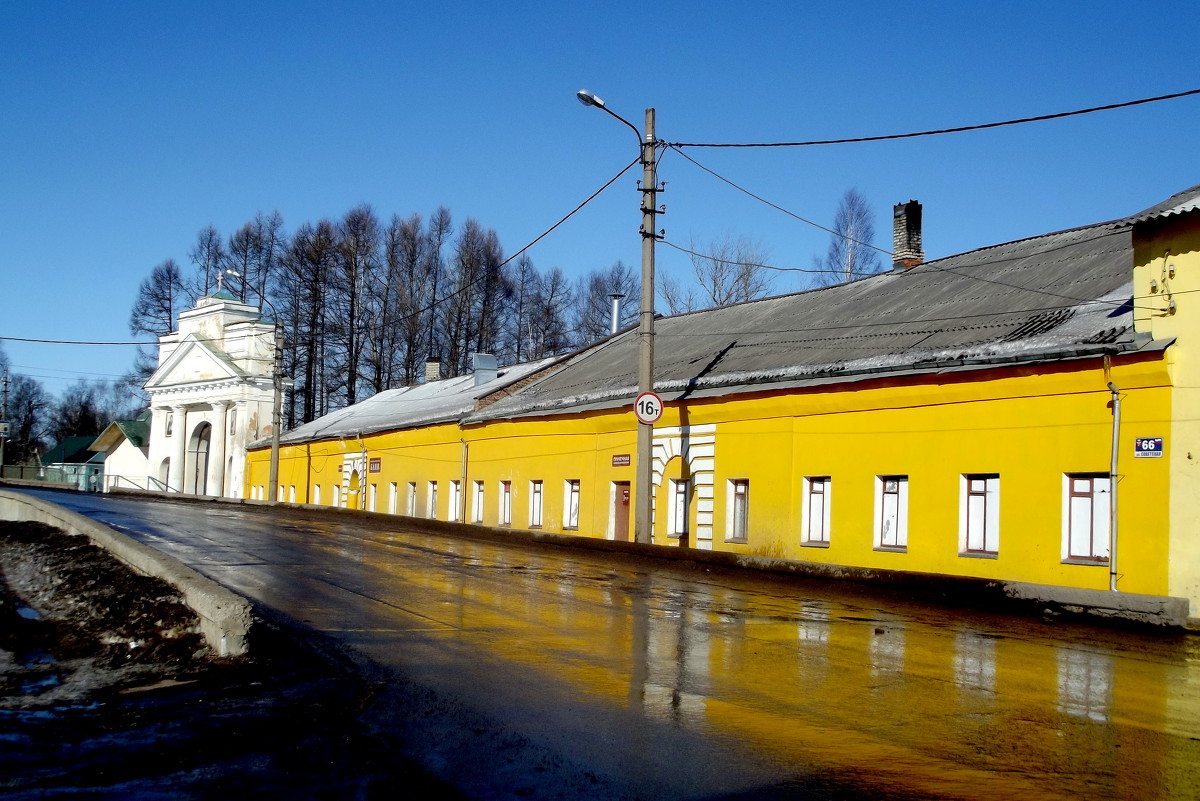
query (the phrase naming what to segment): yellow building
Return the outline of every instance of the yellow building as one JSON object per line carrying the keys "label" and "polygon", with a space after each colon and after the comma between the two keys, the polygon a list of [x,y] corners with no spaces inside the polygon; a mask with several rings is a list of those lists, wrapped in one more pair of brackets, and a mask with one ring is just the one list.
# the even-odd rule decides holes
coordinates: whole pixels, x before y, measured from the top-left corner
{"label": "yellow building", "polygon": [[[1196,541],[1200,424],[1200,382],[1189,301],[1200,265],[1200,193],[1198,186],[1130,218],[1048,234],[920,264],[915,203],[896,206],[896,252],[906,256],[891,272],[842,285],[658,320],[654,385],[667,407],[654,432],[654,542],[865,571],[893,571],[987,580],[1014,594],[1093,606],[1162,602],[1176,618],[1200,616],[1200,545]],[[565,358],[386,392],[285,434],[280,465],[279,499],[486,525],[629,539],[635,450],[636,332],[630,329]],[[246,497],[265,497],[270,453],[261,443],[248,454]]]}

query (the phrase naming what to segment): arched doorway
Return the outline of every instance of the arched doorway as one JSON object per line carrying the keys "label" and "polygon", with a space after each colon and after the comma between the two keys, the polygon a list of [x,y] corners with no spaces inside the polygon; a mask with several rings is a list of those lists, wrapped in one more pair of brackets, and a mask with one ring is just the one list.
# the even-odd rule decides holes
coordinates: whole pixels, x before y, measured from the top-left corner
{"label": "arched doorway", "polygon": [[157,478],[157,485],[146,488],[166,491],[168,487],[168,483],[170,464],[170,458],[164,458],[159,466]]}
{"label": "arched doorway", "polygon": [[348,490],[347,507],[353,509],[358,509],[362,508],[361,493],[361,479],[358,470],[354,469],[349,477]]}
{"label": "arched doorway", "polygon": [[193,433],[189,443],[187,464],[193,465],[193,471],[187,483],[193,493],[201,495],[207,494],[208,461],[212,429],[211,424],[204,422],[197,426]]}

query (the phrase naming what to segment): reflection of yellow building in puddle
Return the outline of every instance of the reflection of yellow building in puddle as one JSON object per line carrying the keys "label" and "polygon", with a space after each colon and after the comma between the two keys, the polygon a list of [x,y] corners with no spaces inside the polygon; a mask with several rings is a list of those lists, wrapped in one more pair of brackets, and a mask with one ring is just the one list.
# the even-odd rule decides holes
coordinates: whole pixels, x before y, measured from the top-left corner
{"label": "reflection of yellow building in puddle", "polygon": [[[654,543],[792,560],[820,572],[881,576],[888,571],[975,579],[1021,597],[1046,598],[1070,606],[1128,609],[1177,623],[1200,614],[1200,475],[1200,363],[1190,350],[1200,317],[1189,309],[1200,271],[1200,187],[1130,218],[1007,243],[834,287],[662,319],[657,324],[656,388],[667,404],[653,440]],[[567,357],[389,391],[288,432],[283,441],[278,498],[395,514],[621,540],[630,539],[636,425],[631,409],[637,348],[635,332],[627,330]],[[265,497],[270,451],[261,443],[248,454],[246,497]],[[877,647],[879,668],[912,659],[912,647],[886,633]]]}
{"label": "reflection of yellow building in puddle", "polygon": [[[1093,630],[1054,628],[1052,641],[1025,623],[1008,630],[971,628],[950,616],[867,612],[836,597],[810,600],[793,591],[722,587],[669,571],[647,575],[597,559],[566,569],[556,557],[438,539],[428,545],[442,550],[444,571],[393,569],[372,592],[428,626],[514,664],[532,687],[544,680],[564,681],[584,696],[602,697],[671,726],[704,733],[803,771],[840,772],[877,787],[895,785],[921,797],[1064,799],[1071,798],[1168,799],[1193,782],[1200,759],[1200,718],[1172,719],[1173,707],[1197,707],[1186,685],[1190,643],[1123,635],[1104,643]],[[404,541],[425,547],[420,535],[408,534]],[[551,654],[554,676],[545,675]]]}

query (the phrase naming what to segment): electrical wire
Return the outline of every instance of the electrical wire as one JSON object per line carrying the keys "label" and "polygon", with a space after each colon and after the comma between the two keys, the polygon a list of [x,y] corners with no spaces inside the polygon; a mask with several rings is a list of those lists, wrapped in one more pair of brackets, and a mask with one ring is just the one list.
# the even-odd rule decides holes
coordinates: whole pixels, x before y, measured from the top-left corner
{"label": "electrical wire", "polygon": [[664,143],[673,148],[692,147],[725,148],[800,147],[826,145],[848,144],[895,140],[974,131],[1058,119],[1158,102],[1200,94],[1200,88],[1163,95],[1064,112],[987,123],[905,133],[837,139],[766,143]]}
{"label": "electrical wire", "polygon": [[[628,170],[641,161],[640,155],[582,202],[538,236],[499,264],[496,269],[502,268],[528,250],[572,217],[623,176]],[[28,343],[91,346],[142,346],[155,344],[150,342],[88,341],[46,339],[0,336],[0,341],[8,341]],[[432,302],[427,306],[409,315],[405,319],[410,319],[425,313],[452,298],[467,291],[487,277],[485,273],[467,284]]]}
{"label": "electrical wire", "polygon": [[894,255],[891,251],[884,250],[869,243],[860,241],[801,216],[752,192],[695,160],[676,146],[672,145],[670,147],[681,156],[702,170],[744,194],[799,221],[843,239],[873,250],[890,257]]}

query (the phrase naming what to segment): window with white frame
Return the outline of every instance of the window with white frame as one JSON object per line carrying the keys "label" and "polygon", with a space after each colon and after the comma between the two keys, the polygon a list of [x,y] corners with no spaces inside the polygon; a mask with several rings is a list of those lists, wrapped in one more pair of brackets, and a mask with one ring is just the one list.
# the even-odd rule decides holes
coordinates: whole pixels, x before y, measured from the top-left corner
{"label": "window with white frame", "polygon": [[580,483],[579,479],[569,479],[564,482],[564,494],[563,525],[564,529],[578,529],[579,525]]}
{"label": "window with white frame", "polygon": [[319,484],[313,484],[312,503],[315,505],[320,505],[321,501],[321,488]]}
{"label": "window with white frame", "polygon": [[460,509],[461,503],[461,485],[459,480],[452,480],[450,483],[450,492],[448,508],[447,519],[458,523],[461,519]]}
{"label": "window with white frame", "polygon": [[733,479],[728,482],[727,487],[728,500],[726,506],[726,523],[727,541],[740,542],[746,542],[748,538],[749,480],[745,479]]}
{"label": "window with white frame", "polygon": [[290,485],[288,493],[288,499],[291,504],[296,502],[296,485]]}
{"label": "window with white frame", "polygon": [[399,495],[397,482],[389,482],[388,514],[396,515],[398,511]]}
{"label": "window with white frame", "polygon": [[370,483],[368,486],[368,511],[374,512],[376,511],[377,497],[377,493],[378,487],[377,483]]}
{"label": "window with white frame", "polygon": [[543,508],[543,482],[539,480],[530,481],[529,524],[531,528],[542,526]]}
{"label": "window with white frame", "polygon": [[332,507],[341,507],[341,486],[337,484],[334,484],[332,490]]}
{"label": "window with white frame", "polygon": [[907,548],[908,483],[908,475],[883,475],[876,477],[874,513],[875,548],[889,550],[902,550]]}
{"label": "window with white frame", "polygon": [[417,517],[417,482],[411,481],[407,484],[406,507],[406,515],[412,517]]}
{"label": "window with white frame", "polygon": [[481,524],[484,518],[484,505],[485,501],[484,494],[484,482],[480,480],[475,480],[473,486],[472,515],[472,520],[474,523]]}
{"label": "window with white frame", "polygon": [[1107,563],[1109,556],[1111,523],[1111,477],[1107,474],[1068,474],[1064,476],[1063,499],[1063,537],[1062,556],[1064,561],[1077,561],[1099,563]]}
{"label": "window with white frame", "polygon": [[999,517],[1000,499],[999,476],[995,474],[963,474],[960,479],[959,542],[960,553],[964,555],[996,555],[999,549]]}
{"label": "window with white frame", "polygon": [[437,519],[438,499],[438,485],[437,481],[428,481],[426,517],[429,519]]}
{"label": "window with white frame", "polygon": [[498,515],[499,525],[504,526],[510,526],[512,521],[512,482],[506,480],[500,482],[499,493],[499,506]]}
{"label": "window with white frame", "polygon": [[830,538],[831,480],[830,476],[809,476],[804,478],[802,489],[802,526],[803,530],[802,543],[810,545],[828,545]]}
{"label": "window with white frame", "polygon": [[688,533],[689,517],[690,481],[685,479],[670,481],[671,502],[668,512],[668,528],[670,537],[682,537]]}

